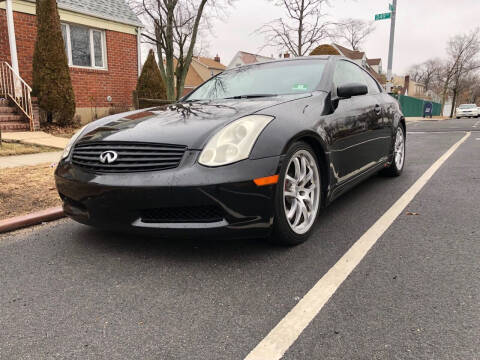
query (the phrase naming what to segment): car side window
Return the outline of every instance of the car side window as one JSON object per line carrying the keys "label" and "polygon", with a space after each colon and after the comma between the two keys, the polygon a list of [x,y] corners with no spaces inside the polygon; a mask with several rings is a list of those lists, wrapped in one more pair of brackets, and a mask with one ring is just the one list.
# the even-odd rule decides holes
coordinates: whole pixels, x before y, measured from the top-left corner
{"label": "car side window", "polygon": [[379,94],[380,92],[380,90],[377,83],[372,77],[372,76],[365,71],[363,71],[366,79],[368,89],[368,93],[373,95],[374,94]]}
{"label": "car side window", "polygon": [[368,84],[361,68],[354,64],[348,61],[338,60],[336,64],[334,75],[334,84],[335,88],[350,83],[360,83],[366,85],[368,88]]}

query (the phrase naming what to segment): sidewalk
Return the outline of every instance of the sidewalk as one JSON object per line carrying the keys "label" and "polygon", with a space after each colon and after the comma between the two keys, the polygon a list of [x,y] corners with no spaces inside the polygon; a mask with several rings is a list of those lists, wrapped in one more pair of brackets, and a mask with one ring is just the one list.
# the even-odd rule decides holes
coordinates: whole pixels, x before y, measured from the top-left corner
{"label": "sidewalk", "polygon": [[452,118],[441,116],[433,116],[432,118],[422,117],[406,117],[406,122],[410,122],[425,121],[438,121],[445,120],[449,120]]}
{"label": "sidewalk", "polygon": [[15,140],[27,144],[41,145],[60,149],[64,149],[66,146],[69,140],[68,138],[57,137],[49,134],[42,131],[37,131],[35,132],[2,132],[2,138],[6,140]]}
{"label": "sidewalk", "polygon": [[56,163],[59,161],[62,154],[62,150],[58,152],[48,152],[33,154],[22,155],[10,156],[4,156],[0,157],[0,169],[6,168],[10,168],[24,166],[32,166],[41,164],[46,163]]}

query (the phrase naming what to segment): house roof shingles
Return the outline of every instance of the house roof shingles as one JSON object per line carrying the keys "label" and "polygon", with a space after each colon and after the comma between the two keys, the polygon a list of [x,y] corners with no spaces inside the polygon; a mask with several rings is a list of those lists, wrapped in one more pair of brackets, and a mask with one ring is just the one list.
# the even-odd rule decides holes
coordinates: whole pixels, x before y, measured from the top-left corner
{"label": "house roof shingles", "polygon": [[213,59],[208,58],[204,57],[195,57],[194,59],[203,65],[210,69],[226,70],[226,66],[217,61],[216,61]]}
{"label": "house roof shingles", "polygon": [[240,51],[239,53],[241,58],[245,65],[246,64],[251,64],[263,61],[273,60],[273,58],[260,55],[256,54],[248,53],[249,52]]}
{"label": "house roof shingles", "polygon": [[350,59],[355,60],[359,60],[363,58],[365,54],[364,52],[359,51],[355,50],[351,50],[347,48],[337,44],[332,44],[336,47],[343,53],[343,55]]}
{"label": "house roof shingles", "polygon": [[204,82],[204,80],[192,66],[191,65],[188,71],[185,80],[185,87],[190,88],[194,88],[198,86]]}
{"label": "house roof shingles", "polygon": [[381,85],[385,85],[386,83],[386,77],[383,75],[377,73],[373,68],[369,67],[367,70]]}
{"label": "house roof shingles", "polygon": [[[126,4],[125,0],[57,0],[58,7],[61,9],[67,10],[104,19],[126,24],[142,27],[143,25],[130,7]],[[35,2],[34,0],[30,0],[28,1]]]}
{"label": "house roof shingles", "polygon": [[381,60],[380,58],[376,58],[372,59],[367,59],[367,64],[371,66],[378,65],[380,64]]}

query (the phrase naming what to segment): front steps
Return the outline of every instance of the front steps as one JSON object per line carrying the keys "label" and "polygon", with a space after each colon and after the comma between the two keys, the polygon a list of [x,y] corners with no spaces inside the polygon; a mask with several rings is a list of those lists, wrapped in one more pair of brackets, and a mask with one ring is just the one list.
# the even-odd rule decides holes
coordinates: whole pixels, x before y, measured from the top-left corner
{"label": "front steps", "polygon": [[29,123],[25,116],[17,111],[17,109],[13,106],[11,106],[8,100],[0,97],[0,130],[4,132],[23,131],[29,131],[30,127]]}

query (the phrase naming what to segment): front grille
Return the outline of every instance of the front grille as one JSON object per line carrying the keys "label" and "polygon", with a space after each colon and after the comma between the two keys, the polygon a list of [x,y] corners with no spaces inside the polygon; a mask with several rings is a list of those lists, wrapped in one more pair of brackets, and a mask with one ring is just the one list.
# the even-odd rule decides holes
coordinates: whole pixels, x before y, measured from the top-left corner
{"label": "front grille", "polygon": [[205,223],[222,221],[224,217],[223,211],[218,206],[197,206],[193,207],[180,207],[162,208],[141,210],[141,216],[142,222],[147,223]]}
{"label": "front grille", "polygon": [[[175,168],[179,165],[186,150],[186,146],[177,145],[148,143],[126,142],[85,142],[76,144],[73,150],[72,159],[73,164],[91,171],[102,172],[137,172],[163,170]],[[106,151],[115,151],[118,155],[117,159],[111,164],[100,162],[100,155]]]}

